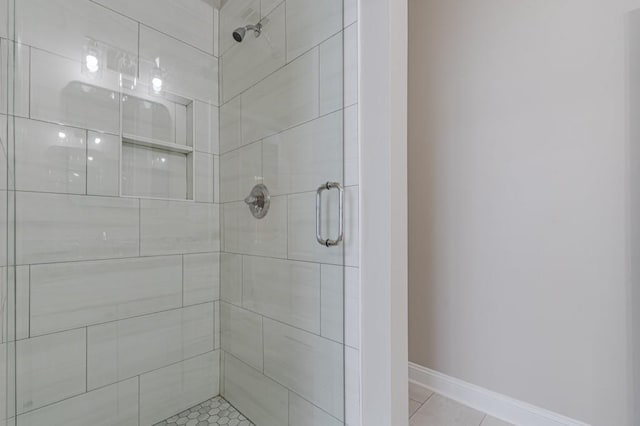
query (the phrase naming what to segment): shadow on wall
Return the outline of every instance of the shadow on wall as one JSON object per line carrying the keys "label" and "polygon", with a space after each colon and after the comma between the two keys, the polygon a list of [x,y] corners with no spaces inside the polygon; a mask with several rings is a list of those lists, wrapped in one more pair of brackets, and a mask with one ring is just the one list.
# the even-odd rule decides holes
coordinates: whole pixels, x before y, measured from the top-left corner
{"label": "shadow on wall", "polygon": [[628,269],[629,282],[628,313],[628,321],[630,357],[632,375],[631,388],[632,425],[640,425],[640,9],[629,14],[628,25],[629,48],[628,53],[629,72],[628,76],[629,97],[628,101],[629,107],[629,154],[630,204],[629,218],[630,224]]}

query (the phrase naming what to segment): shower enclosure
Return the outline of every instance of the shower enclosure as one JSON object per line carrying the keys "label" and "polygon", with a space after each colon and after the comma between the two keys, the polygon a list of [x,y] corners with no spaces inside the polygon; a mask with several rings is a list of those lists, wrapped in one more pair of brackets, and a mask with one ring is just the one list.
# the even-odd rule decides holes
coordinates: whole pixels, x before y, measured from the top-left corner
{"label": "shower enclosure", "polygon": [[0,0],[0,138],[2,142],[0,197],[0,426],[206,425],[356,425],[344,403],[359,392],[348,381],[355,373],[344,362],[357,352],[358,247],[357,218],[358,181],[356,35],[355,0],[325,0]]}

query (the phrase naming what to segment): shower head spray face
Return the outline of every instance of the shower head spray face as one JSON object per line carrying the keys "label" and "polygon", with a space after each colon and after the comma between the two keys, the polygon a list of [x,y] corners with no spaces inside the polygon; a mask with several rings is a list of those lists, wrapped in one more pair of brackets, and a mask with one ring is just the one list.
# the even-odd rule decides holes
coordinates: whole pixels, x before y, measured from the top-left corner
{"label": "shower head spray face", "polygon": [[244,27],[240,27],[233,31],[233,37],[236,42],[241,43],[244,39],[247,31],[253,31],[256,38],[261,35],[262,25],[263,24],[259,23],[255,25],[248,25]]}

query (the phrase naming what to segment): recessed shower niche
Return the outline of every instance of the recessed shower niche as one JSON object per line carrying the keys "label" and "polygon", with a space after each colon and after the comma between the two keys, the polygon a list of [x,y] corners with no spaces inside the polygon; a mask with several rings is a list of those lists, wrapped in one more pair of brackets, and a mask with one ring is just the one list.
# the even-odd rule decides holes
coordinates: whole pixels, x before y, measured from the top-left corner
{"label": "recessed shower niche", "polygon": [[[194,151],[194,121],[199,120],[212,120],[208,105],[176,96],[166,97],[136,93],[122,95],[121,120],[122,159],[121,164],[121,195],[125,196],[183,200],[195,200],[213,202],[213,156]],[[195,197],[199,193],[203,197]],[[206,125],[211,123],[199,123]]]}

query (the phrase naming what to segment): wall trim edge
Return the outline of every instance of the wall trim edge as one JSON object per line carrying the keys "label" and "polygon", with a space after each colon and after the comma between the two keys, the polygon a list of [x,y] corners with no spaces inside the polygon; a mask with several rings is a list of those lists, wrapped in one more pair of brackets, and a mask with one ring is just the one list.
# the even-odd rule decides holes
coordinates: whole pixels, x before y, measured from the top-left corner
{"label": "wall trim edge", "polygon": [[473,408],[484,412],[492,416],[519,426],[590,426],[586,423],[581,422],[550,411],[457,379],[414,363],[409,362],[409,381],[429,389],[439,394]]}

